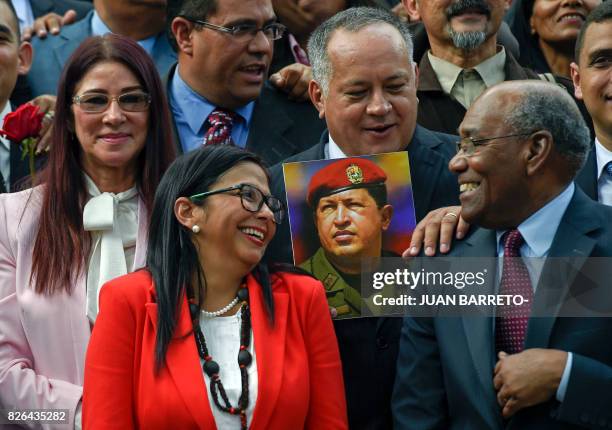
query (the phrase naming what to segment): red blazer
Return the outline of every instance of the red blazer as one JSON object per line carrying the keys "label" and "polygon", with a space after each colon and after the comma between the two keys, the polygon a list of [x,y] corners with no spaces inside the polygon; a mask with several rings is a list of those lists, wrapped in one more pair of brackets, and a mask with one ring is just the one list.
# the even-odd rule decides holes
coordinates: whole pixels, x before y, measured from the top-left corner
{"label": "red blazer", "polygon": [[[154,374],[154,354],[157,318],[157,307],[152,279],[146,269],[112,280],[101,291],[99,313],[86,355],[83,397],[83,424],[85,429],[216,429],[194,338],[186,298],[182,303],[173,341],[169,344],[165,364],[158,374]],[[319,429],[347,429],[347,420],[341,366],[337,344],[323,288],[314,278],[282,272],[271,276],[276,321],[272,327],[264,310],[262,290],[252,275],[247,276],[252,318],[252,325],[258,372],[258,394],[250,429],[272,430]]]}

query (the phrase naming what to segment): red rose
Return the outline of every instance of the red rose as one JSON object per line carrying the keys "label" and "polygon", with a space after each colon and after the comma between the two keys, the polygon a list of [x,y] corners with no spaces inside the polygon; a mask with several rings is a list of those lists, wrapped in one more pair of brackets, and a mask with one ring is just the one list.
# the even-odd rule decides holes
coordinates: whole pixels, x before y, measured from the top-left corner
{"label": "red rose", "polygon": [[28,103],[22,105],[15,111],[5,116],[3,126],[0,132],[10,140],[19,143],[25,139],[31,137],[38,137],[42,124],[44,113],[39,112],[39,107]]}

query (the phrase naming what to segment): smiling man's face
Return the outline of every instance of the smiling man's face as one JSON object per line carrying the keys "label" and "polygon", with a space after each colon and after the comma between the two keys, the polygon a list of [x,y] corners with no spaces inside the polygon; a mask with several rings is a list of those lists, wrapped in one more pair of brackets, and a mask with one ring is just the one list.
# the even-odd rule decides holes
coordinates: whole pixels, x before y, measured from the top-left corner
{"label": "smiling man's face", "polygon": [[331,75],[327,91],[312,83],[316,90],[310,93],[321,117],[325,119],[331,136],[336,144],[349,156],[391,152],[405,149],[412,138],[416,124],[417,101],[416,96],[416,77],[402,35],[391,25],[382,23],[370,25],[354,33],[341,29],[334,32],[328,44],[327,50],[331,68]]}

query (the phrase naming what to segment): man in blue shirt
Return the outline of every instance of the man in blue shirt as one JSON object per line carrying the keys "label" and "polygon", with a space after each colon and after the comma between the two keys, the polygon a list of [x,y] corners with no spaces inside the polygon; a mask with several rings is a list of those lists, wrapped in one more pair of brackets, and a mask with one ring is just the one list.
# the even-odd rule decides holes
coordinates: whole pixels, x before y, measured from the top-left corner
{"label": "man in blue shirt", "polygon": [[273,41],[283,36],[284,27],[278,23],[270,0],[180,0],[169,2],[167,20],[178,55],[178,64],[170,70],[166,81],[179,151],[185,152],[201,146],[213,131],[224,130],[221,141],[244,147],[258,154],[271,165],[311,146],[319,137],[325,125],[318,119],[316,111],[310,103],[297,103],[287,100],[287,96],[274,90],[267,82],[268,70],[273,52]]}
{"label": "man in blue shirt", "polygon": [[[431,429],[435,428],[542,429],[605,428],[612,422],[612,401],[609,395],[612,385],[612,350],[601,344],[608,342],[612,327],[611,318],[563,318],[568,296],[575,298],[576,290],[585,286],[584,278],[560,275],[548,257],[574,257],[577,271],[584,265],[587,257],[611,256],[612,250],[612,209],[590,200],[572,181],[584,163],[590,146],[589,131],[570,95],[556,85],[533,80],[506,82],[488,89],[469,109],[460,127],[459,151],[448,166],[458,176],[463,219],[478,227],[464,240],[456,244],[450,255],[468,257],[502,257],[497,285],[489,285],[492,293],[505,294],[512,291],[530,299],[528,307],[514,309],[509,315],[503,307],[497,307],[496,319],[471,316],[452,318],[406,318],[403,325],[393,403],[394,425],[403,429]],[[580,299],[612,311],[612,299],[605,288],[610,282],[597,279]],[[536,313],[551,302],[557,306],[558,313]],[[543,265],[524,257],[539,257],[546,260]]]}

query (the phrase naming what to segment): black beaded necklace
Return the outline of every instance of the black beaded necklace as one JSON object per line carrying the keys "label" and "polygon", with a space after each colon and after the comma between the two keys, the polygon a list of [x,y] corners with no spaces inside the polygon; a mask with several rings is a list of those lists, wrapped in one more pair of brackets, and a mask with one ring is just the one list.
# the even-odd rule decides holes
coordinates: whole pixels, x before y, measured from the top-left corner
{"label": "black beaded necklace", "polygon": [[[189,306],[193,324],[196,343],[200,358],[204,360],[203,369],[210,379],[210,391],[214,404],[221,410],[232,415],[239,415],[241,423],[241,430],[247,430],[247,421],[246,412],[249,401],[247,367],[252,363],[252,356],[248,350],[251,338],[251,323],[248,290],[243,284],[236,294],[238,298],[243,304],[241,309],[240,346],[238,356],[238,360],[241,376],[241,393],[236,408],[231,405],[219,376],[220,367],[218,363],[214,361],[208,350],[204,336],[199,325],[199,305],[191,302]],[[219,400],[219,394],[223,400],[224,406]]]}

